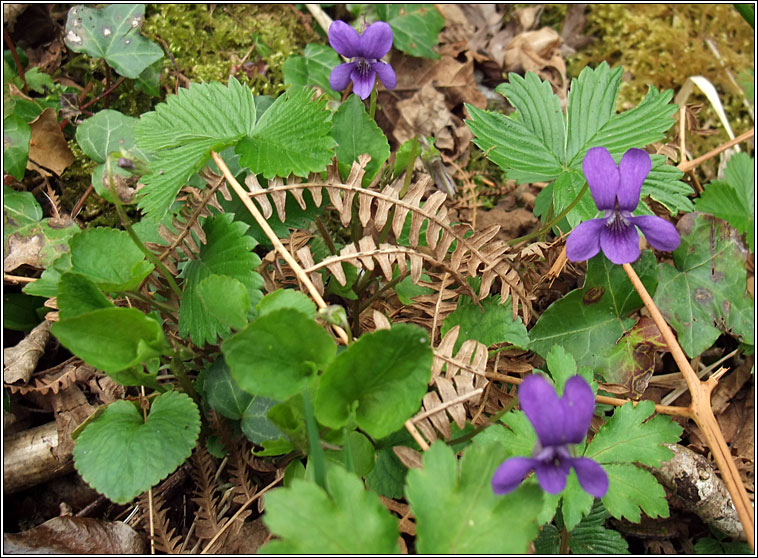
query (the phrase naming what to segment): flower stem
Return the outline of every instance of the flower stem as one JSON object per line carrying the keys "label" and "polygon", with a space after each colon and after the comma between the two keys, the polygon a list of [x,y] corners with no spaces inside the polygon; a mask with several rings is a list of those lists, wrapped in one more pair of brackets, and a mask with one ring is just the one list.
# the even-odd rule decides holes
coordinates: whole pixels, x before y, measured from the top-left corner
{"label": "flower stem", "polygon": [[634,270],[630,264],[623,264],[623,267],[665,340],[678,367],[683,375],[691,395],[690,416],[700,429],[720,469],[723,479],[732,498],[750,547],[754,550],[754,522],[752,506],[739,473],[711,407],[710,394],[718,382],[712,377],[703,382],[697,376],[667,323]]}
{"label": "flower stem", "polygon": [[513,246],[540,236],[546,233],[555,225],[563,219],[579,202],[588,189],[588,183],[585,182],[584,186],[574,200],[562,211],[541,228],[521,237],[508,241],[508,246]]}
{"label": "flower stem", "polygon": [[370,95],[369,116],[370,114],[371,119],[375,119],[376,106],[377,90],[377,82],[375,82],[374,87]]}

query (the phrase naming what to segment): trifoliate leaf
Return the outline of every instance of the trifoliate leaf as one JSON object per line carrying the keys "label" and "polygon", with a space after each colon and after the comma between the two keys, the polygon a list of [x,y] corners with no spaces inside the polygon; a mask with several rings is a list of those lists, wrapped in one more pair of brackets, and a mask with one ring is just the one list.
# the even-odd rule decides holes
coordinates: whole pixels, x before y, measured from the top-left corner
{"label": "trifoliate leaf", "polygon": [[[642,302],[622,267],[613,264],[601,254],[589,260],[583,289],[574,290],[552,304],[540,317],[529,333],[531,340],[529,347],[544,358],[555,344],[562,345],[574,358],[578,367],[587,366],[596,374],[604,378],[613,349],[619,338],[634,325],[634,320],[627,317],[629,313],[641,307]],[[633,267],[649,292],[655,292],[657,271],[655,258],[651,251],[644,251]]]}
{"label": "trifoliate leaf", "polygon": [[101,227],[86,230],[70,240],[72,270],[88,277],[105,292],[120,292],[136,288],[154,269],[153,264],[148,262],[144,254],[125,231]]}
{"label": "trifoliate leaf", "polygon": [[337,143],[337,154],[338,164],[341,176],[346,179],[354,162],[361,154],[368,153],[371,157],[371,161],[365,167],[366,172],[362,180],[364,186],[370,184],[390,154],[390,147],[386,137],[373,118],[369,116],[363,103],[357,95],[351,95],[338,109],[333,118],[333,127],[331,135]]}
{"label": "trifoliate leaf", "polygon": [[587,447],[585,455],[602,464],[615,463],[631,463],[636,462],[653,467],[659,467],[662,462],[671,459],[673,452],[661,444],[668,443],[678,443],[682,428],[665,415],[657,415],[647,420],[654,412],[654,402],[644,399],[636,407],[629,403],[617,408],[612,417],[600,430]]}
{"label": "trifoliate leaf", "polygon": [[[502,496],[495,495],[491,486],[492,475],[505,458],[504,446],[490,444],[469,446],[459,464],[453,450],[438,440],[424,453],[423,468],[409,471],[406,486],[406,495],[416,519],[417,529],[417,552],[421,554],[518,554],[526,552],[529,542],[536,537],[538,530],[535,519],[542,505],[542,492],[536,486],[522,486],[513,493]],[[504,524],[508,526],[506,535],[503,531]]]}
{"label": "trifoliate leaf", "polygon": [[336,344],[330,335],[312,319],[295,310],[286,308],[263,315],[241,331],[225,340],[222,345],[222,351],[234,377],[240,387],[249,393],[284,401],[300,392],[310,378],[319,370],[324,370],[336,354]]}
{"label": "trifoliate leaf", "polygon": [[325,93],[333,99],[339,99],[341,94],[330,88],[329,79],[332,69],[341,63],[339,56],[335,50],[328,45],[314,44],[308,43],[305,48],[303,56],[294,55],[287,58],[282,67],[285,85],[291,85],[297,87],[306,87],[317,86]]}
{"label": "trifoliate leaf", "polygon": [[609,478],[609,491],[601,500],[610,513],[618,519],[625,518],[632,522],[639,523],[641,519],[641,511],[651,518],[670,516],[665,495],[665,491],[652,474],[631,464],[608,464],[602,466]]}
{"label": "trifoliate leaf", "polygon": [[217,83],[192,84],[188,89],[180,89],[176,95],[169,95],[164,103],[157,104],[154,111],[142,114],[135,130],[138,147],[144,151],[156,153],[149,166],[151,172],[141,178],[144,185],[139,206],[156,219],[160,219],[168,210],[180,189],[190,177],[202,168],[208,161],[211,149],[220,151],[252,132],[256,119],[256,107],[250,90],[231,76],[227,86]]}
{"label": "trifoliate leaf", "polygon": [[330,121],[331,113],[326,110],[326,97],[313,100],[313,90],[306,88],[290,88],[274,102],[259,119],[254,128],[238,143],[235,151],[241,155],[240,163],[253,171],[264,175],[268,179],[278,176],[284,177],[294,174],[305,178],[311,172],[319,172],[325,170],[333,157],[335,142],[330,136],[331,126]]}
{"label": "trifoliate leaf", "polygon": [[445,24],[444,18],[434,5],[412,4],[377,4],[374,8],[379,20],[386,21],[393,29],[393,46],[399,50],[413,56],[436,59],[440,56],[434,49],[438,42],[438,36]]}
{"label": "trifoliate leaf", "polygon": [[476,340],[487,346],[505,342],[524,348],[529,345],[529,338],[525,327],[519,317],[514,320],[508,303],[500,304],[500,296],[491,296],[481,301],[481,308],[474,303],[470,297],[462,296],[458,298],[458,304],[456,310],[447,316],[443,322],[440,335],[444,336],[448,331],[457,325],[462,326],[453,352],[458,350],[465,340],[472,339]]}
{"label": "trifoliate leaf", "polygon": [[124,504],[156,484],[172,472],[189,457],[197,441],[201,425],[199,412],[194,402],[185,394],[172,391],[159,395],[153,402],[146,421],[136,405],[126,401],[118,401],[108,406],[98,418],[90,423],[78,437],[73,452],[76,469],[85,481],[115,503]]}
{"label": "trifoliate leaf", "polygon": [[161,47],[141,35],[139,31],[144,21],[145,4],[113,4],[100,9],[78,5],[69,10],[66,26],[65,44],[75,52],[83,52],[94,58],[103,58],[118,74],[131,79],[137,78],[149,66],[164,56]]}
{"label": "trifoliate leaf", "polygon": [[4,141],[3,158],[3,170],[14,177],[18,180],[23,180],[28,159],[29,149],[29,145],[31,138],[31,129],[28,123],[23,119],[15,114],[10,114],[3,119],[3,137]]}
{"label": "trifoliate leaf", "polygon": [[595,500],[592,510],[569,534],[569,547],[572,554],[599,554],[606,555],[629,554],[628,544],[619,532],[605,528],[604,524],[606,519],[610,516],[600,500]]}
{"label": "trifoliate leaf", "polygon": [[[246,234],[247,224],[233,220],[234,215],[227,213],[205,219],[203,226],[206,240],[195,260],[188,261],[181,273],[184,281],[179,313],[179,330],[182,336],[189,335],[197,346],[216,343],[218,336],[227,337],[231,327],[242,328],[255,291],[262,287],[262,278],[254,270],[260,263],[260,258],[252,251],[256,244],[255,240]],[[228,292],[215,290],[214,284],[225,282],[235,286]],[[222,276],[227,279],[211,279],[211,283],[199,290],[201,282],[213,275]],[[228,301],[218,301],[218,295],[230,296]],[[234,279],[238,283],[229,283]],[[209,310],[209,304],[215,307]]]}
{"label": "trifoliate leaf", "polygon": [[374,438],[382,438],[401,428],[406,420],[419,409],[430,378],[433,355],[425,332],[417,326],[410,324],[396,324],[389,330],[381,330],[365,334],[339,354],[321,377],[314,404],[316,417],[320,423],[335,429],[344,426],[354,413],[355,424]]}
{"label": "trifoliate leaf", "polygon": [[335,466],[327,469],[327,493],[315,483],[295,478],[289,488],[279,488],[266,495],[264,522],[271,532],[282,538],[264,545],[258,552],[276,554],[383,554],[399,552],[397,522],[374,493],[365,489],[360,479],[339,467]]}
{"label": "trifoliate leaf", "polygon": [[660,266],[658,289],[655,293],[654,300],[669,324],[677,331],[679,343],[687,354],[694,358],[710,347],[722,333],[730,333],[741,341],[750,342],[754,333],[753,298],[746,293],[745,249],[736,231],[725,222],[706,214],[692,213],[684,216],[677,225],[681,238],[681,244],[673,253],[674,267],[664,264]]}
{"label": "trifoliate leaf", "polygon": [[166,354],[170,349],[160,324],[135,308],[104,308],[80,314],[76,317],[60,320],[52,325],[51,331],[67,349],[90,365],[109,373],[115,373],[138,365],[149,359]]}

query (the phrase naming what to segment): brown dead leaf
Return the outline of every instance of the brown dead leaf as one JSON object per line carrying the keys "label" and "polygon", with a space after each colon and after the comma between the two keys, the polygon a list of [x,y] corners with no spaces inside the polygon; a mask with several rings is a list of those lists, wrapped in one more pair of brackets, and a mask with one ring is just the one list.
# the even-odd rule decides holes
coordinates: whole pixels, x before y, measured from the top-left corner
{"label": "brown dead leaf", "polygon": [[44,353],[46,344],[50,337],[50,328],[51,322],[45,320],[34,328],[26,337],[15,346],[3,349],[4,363],[4,383],[11,384],[20,380],[26,386],[40,359]]}
{"label": "brown dead leaf", "polygon": [[96,409],[90,405],[84,393],[77,384],[73,383],[57,393],[50,395],[57,425],[59,444],[53,449],[53,453],[61,462],[70,458],[74,444],[71,434],[78,426],[93,414]]}
{"label": "brown dead leaf", "polygon": [[30,125],[31,131],[31,138],[29,150],[29,158],[26,169],[37,171],[44,176],[50,176],[52,172],[59,176],[73,162],[74,157],[68,146],[58,123],[55,110],[47,107]]}
{"label": "brown dead leaf", "polygon": [[586,10],[587,4],[570,4],[561,30],[561,38],[566,48],[571,50],[563,53],[569,55],[586,46],[594,40],[592,37],[588,37],[582,34],[587,19]]}
{"label": "brown dead leaf", "polygon": [[561,100],[562,108],[567,104],[567,96],[568,86],[565,62],[560,51],[562,40],[556,31],[549,27],[544,27],[536,31],[530,31],[519,34],[507,45],[503,60],[503,72],[512,72],[523,73],[531,71],[535,73],[552,84],[555,91]]}
{"label": "brown dead leaf", "polygon": [[8,533],[4,535],[4,552],[12,554],[90,554],[94,555],[117,554],[141,554],[146,551],[145,544],[137,532],[123,522],[103,521],[91,518],[69,517],[56,517],[36,527],[16,534]]}

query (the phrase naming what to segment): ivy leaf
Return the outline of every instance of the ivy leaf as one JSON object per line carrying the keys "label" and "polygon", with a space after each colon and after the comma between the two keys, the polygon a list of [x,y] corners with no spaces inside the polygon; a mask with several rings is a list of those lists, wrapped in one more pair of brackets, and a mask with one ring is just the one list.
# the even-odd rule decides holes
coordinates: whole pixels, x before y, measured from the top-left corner
{"label": "ivy leaf", "polygon": [[684,216],[677,225],[681,238],[681,244],[673,254],[674,266],[660,265],[658,289],[655,293],[654,300],[669,324],[677,331],[679,341],[684,351],[691,357],[696,357],[713,344],[721,333],[730,333],[739,339],[749,343],[754,333],[753,300],[746,292],[745,250],[737,232],[725,222],[706,214],[692,213]]}
{"label": "ivy leaf", "polygon": [[221,348],[233,376],[241,388],[250,393],[284,401],[300,392],[310,378],[319,370],[325,369],[336,353],[336,344],[330,335],[312,319],[295,310],[286,308],[268,313],[224,341]]}
{"label": "ivy leaf", "polygon": [[359,478],[334,465],[327,470],[327,492],[314,483],[299,479],[293,480],[290,487],[276,489],[266,496],[264,522],[270,531],[281,538],[264,545],[258,552],[264,554],[386,554],[399,552],[397,522],[373,492],[366,490]]}
{"label": "ivy leaf", "polygon": [[4,185],[3,190],[3,201],[4,271],[9,272],[24,264],[39,268],[48,268],[63,254],[69,251],[69,239],[80,231],[74,220],[43,218],[42,208],[30,192],[18,192]]}
{"label": "ivy leaf", "polygon": [[469,296],[461,296],[458,300],[457,309],[446,317],[441,328],[441,337],[458,324],[462,327],[453,352],[458,350],[465,340],[472,339],[479,341],[488,347],[500,343],[507,342],[525,349],[529,343],[529,338],[525,327],[520,318],[513,319],[509,304],[500,304],[500,296],[490,296],[481,301],[483,309],[476,305]]}
{"label": "ivy leaf", "polygon": [[297,87],[303,87],[318,86],[325,94],[334,99],[339,99],[341,95],[330,87],[329,80],[332,69],[341,63],[339,56],[334,49],[327,45],[308,43],[305,48],[303,56],[294,55],[287,58],[282,67],[285,85],[291,85]]}
{"label": "ivy leaf", "polygon": [[340,105],[333,118],[333,127],[331,135],[337,143],[337,154],[338,164],[341,176],[346,179],[353,163],[361,154],[368,153],[371,157],[371,161],[365,166],[366,172],[362,180],[364,186],[370,184],[390,154],[390,147],[386,137],[373,118],[369,116],[363,103],[357,95],[351,95],[345,102]]}
{"label": "ivy leaf", "polygon": [[70,240],[72,271],[85,275],[105,292],[120,292],[136,288],[153,271],[154,266],[146,260],[145,256],[125,231],[102,227],[83,231]]}
{"label": "ivy leaf", "polygon": [[273,103],[260,118],[251,132],[238,143],[235,151],[241,155],[240,163],[253,171],[264,175],[268,180],[276,176],[285,177],[294,174],[305,178],[311,172],[319,172],[325,170],[332,158],[336,142],[330,137],[331,126],[330,121],[331,113],[325,109],[326,97],[312,101],[313,91],[307,88],[290,88]]}
{"label": "ivy leaf", "polygon": [[138,205],[155,219],[160,219],[168,210],[181,187],[208,162],[211,150],[221,151],[252,132],[256,119],[256,107],[250,90],[230,76],[227,87],[217,82],[190,85],[189,89],[180,89],[176,95],[169,95],[164,103],[158,104],[153,111],[142,114],[134,130],[138,147],[146,152],[154,152],[155,156],[149,165],[150,173],[142,177],[145,187]]}
{"label": "ivy leaf", "polygon": [[754,161],[749,155],[742,153],[736,153],[728,162],[725,174],[726,181],[716,181],[706,185],[705,189],[694,205],[698,211],[706,212],[726,221],[740,232],[747,235],[747,243],[751,252],[754,252],[754,190],[755,186],[754,171]]}
{"label": "ivy leaf", "polygon": [[[254,270],[260,263],[260,259],[252,250],[257,245],[253,238],[245,234],[248,225],[233,219],[234,215],[226,213],[213,217],[206,218],[202,225],[206,240],[195,260],[187,262],[181,273],[184,281],[179,313],[179,333],[184,336],[189,335],[195,345],[215,344],[218,336],[225,337],[230,333],[230,327],[240,328],[244,327],[251,300],[262,285],[262,278]],[[234,290],[214,292],[214,286],[224,283]],[[202,282],[214,275],[226,277],[213,279],[201,289]],[[221,294],[230,296],[227,301],[218,300]],[[210,310],[209,304],[215,308]]]}
{"label": "ivy leaf", "polygon": [[606,555],[629,554],[628,544],[619,532],[609,529],[604,526],[605,521],[610,515],[600,500],[596,499],[591,511],[569,534],[569,548],[573,554],[599,554]]}
{"label": "ivy leaf", "polygon": [[[406,486],[406,495],[417,521],[417,551],[421,554],[524,554],[530,542],[537,536],[538,530],[535,519],[541,507],[542,492],[535,486],[522,486],[513,493],[502,496],[495,495],[490,484],[493,473],[503,460],[505,451],[503,447],[490,444],[472,445],[465,451],[459,465],[453,450],[438,440],[424,453],[423,468],[409,471]],[[508,526],[507,536],[503,531],[504,524]]]}
{"label": "ivy leaf", "polygon": [[393,29],[393,46],[399,50],[413,56],[436,59],[440,57],[434,49],[438,42],[438,36],[445,24],[444,18],[434,5],[412,4],[376,4],[374,8],[379,20],[386,21]]}
{"label": "ivy leaf", "polygon": [[[339,354],[321,377],[314,404],[316,417],[323,425],[336,429],[346,425],[354,413],[355,424],[374,438],[382,438],[401,428],[406,420],[418,410],[430,379],[433,354],[424,331],[417,326],[410,324],[396,324],[389,330],[381,330],[365,334]],[[387,405],[387,401],[392,401],[392,405]]]}
{"label": "ivy leaf", "polygon": [[22,180],[24,176],[29,152],[29,145],[31,138],[31,130],[29,125],[25,120],[14,114],[11,114],[4,117],[3,126],[4,149],[3,150],[3,170],[18,180]]}
{"label": "ivy leaf", "polygon": [[90,365],[109,373],[116,373],[136,366],[150,359],[167,353],[170,349],[160,324],[135,308],[115,308],[100,309],[80,314],[72,318],[62,319],[52,325],[51,331],[67,349]]}
{"label": "ivy leaf", "polygon": [[145,421],[136,405],[126,401],[118,401],[107,406],[100,416],[88,424],[78,437],[73,452],[74,462],[78,472],[87,483],[114,502],[124,504],[156,484],[171,473],[189,457],[197,441],[201,425],[199,412],[196,405],[186,394],[171,391],[160,395],[153,401],[148,417]]}
{"label": "ivy leaf", "polygon": [[65,43],[72,51],[84,53],[95,58],[103,58],[118,74],[134,80],[149,66],[164,56],[161,47],[141,35],[139,31],[144,21],[145,4],[115,4],[98,9],[80,5],[71,8],[67,16]]}
{"label": "ivy leaf", "polygon": [[[574,290],[552,304],[540,317],[529,333],[531,340],[529,347],[544,358],[555,344],[562,345],[574,358],[579,369],[585,366],[604,379],[616,343],[621,336],[634,325],[634,320],[626,316],[642,306],[642,301],[629,283],[629,279],[622,268],[613,264],[603,256],[599,256],[589,260],[584,285],[581,289]],[[657,271],[655,258],[650,250],[643,252],[633,267],[650,293],[655,292]]]}

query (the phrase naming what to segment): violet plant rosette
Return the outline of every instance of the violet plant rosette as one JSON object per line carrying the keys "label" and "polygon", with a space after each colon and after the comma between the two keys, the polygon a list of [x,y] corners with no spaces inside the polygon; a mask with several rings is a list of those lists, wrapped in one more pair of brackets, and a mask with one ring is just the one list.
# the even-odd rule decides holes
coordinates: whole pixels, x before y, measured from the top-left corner
{"label": "violet plant rosette", "polygon": [[385,22],[379,21],[368,26],[361,35],[344,21],[336,20],[329,27],[328,36],[330,45],[341,55],[352,60],[337,66],[332,70],[329,80],[330,87],[336,91],[345,89],[352,79],[353,85],[353,91],[362,99],[367,98],[373,89],[377,75],[387,89],[395,89],[397,82],[396,75],[390,64],[379,61],[391,49],[393,41],[393,33],[390,25]]}
{"label": "violet plant rosette", "polygon": [[595,398],[592,389],[585,379],[577,375],[568,379],[565,385],[563,396],[559,398],[551,384],[538,373],[525,378],[518,390],[519,404],[536,431],[538,442],[531,457],[511,457],[501,464],[495,472],[491,482],[495,494],[506,494],[516,489],[531,471],[535,471],[537,480],[544,491],[556,495],[564,490],[571,467],[575,470],[580,486],[593,497],[603,497],[608,490],[609,480],[601,465],[589,458],[571,456],[570,445],[582,443],[594,414]]}
{"label": "violet plant rosette", "polygon": [[653,248],[664,251],[673,251],[679,246],[680,238],[675,226],[660,217],[648,215],[631,216],[639,202],[642,185],[651,169],[651,159],[646,151],[634,148],[627,150],[617,166],[606,147],[596,147],[588,150],[582,165],[592,196],[598,209],[604,212],[603,217],[589,220],[577,225],[566,240],[566,255],[569,261],[578,262],[592,258],[601,250],[610,261],[619,265],[636,261],[640,253],[638,227]]}

